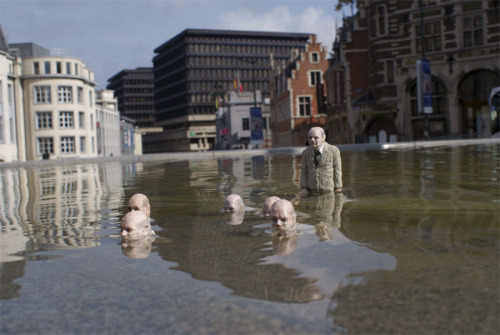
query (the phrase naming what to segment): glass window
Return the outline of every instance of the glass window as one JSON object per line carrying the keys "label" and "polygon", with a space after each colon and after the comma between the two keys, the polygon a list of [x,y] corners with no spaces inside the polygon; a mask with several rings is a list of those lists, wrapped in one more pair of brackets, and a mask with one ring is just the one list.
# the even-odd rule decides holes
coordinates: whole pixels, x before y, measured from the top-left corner
{"label": "glass window", "polygon": [[51,103],[51,86],[47,86],[43,85],[45,86],[34,86],[34,103],[37,104],[46,104]]}
{"label": "glass window", "polygon": [[79,104],[83,104],[83,87],[77,87],[77,101]]}
{"label": "glass window", "polygon": [[75,138],[70,136],[63,136],[60,138],[61,152],[62,154],[67,153],[74,153],[75,151]]}
{"label": "glass window", "polygon": [[378,29],[380,35],[385,35],[386,33],[386,22],[385,24],[386,19],[385,12],[385,7],[383,6],[381,6],[377,8],[378,26],[379,31]]}
{"label": "glass window", "polygon": [[394,81],[394,61],[392,60],[388,60],[386,63],[386,77],[387,83],[393,83]]}
{"label": "glass window", "polygon": [[66,72],[69,76],[71,73],[71,63],[67,62],[66,65]]}
{"label": "glass window", "polygon": [[33,64],[34,74],[40,74],[40,71],[39,62],[34,62]]}
{"label": "glass window", "polygon": [[316,52],[312,52],[311,55],[311,63],[318,63],[319,61],[319,54]]}
{"label": "glass window", "polygon": [[53,127],[52,122],[52,112],[48,111],[43,111],[45,112],[36,112],[36,129],[50,129]]}
{"label": "glass window", "polygon": [[302,116],[307,116],[311,115],[311,97],[309,96],[300,96],[298,97],[298,101],[299,115]]}
{"label": "glass window", "polygon": [[84,112],[79,112],[79,127],[80,129],[84,129],[85,127],[85,116]]}
{"label": "glass window", "polygon": [[474,17],[467,17],[463,18],[463,43],[464,47],[469,47],[477,45],[483,45],[483,20],[481,15],[478,15]]}
{"label": "glass window", "polygon": [[310,74],[310,86],[317,86],[317,85],[322,83],[321,72],[322,71],[311,71]]}
{"label": "glass window", "polygon": [[72,103],[72,87],[70,86],[59,86],[58,89],[58,102],[63,103]]}
{"label": "glass window", "polygon": [[249,124],[249,118],[242,118],[242,130],[248,130],[250,129]]}
{"label": "glass window", "polygon": [[56,72],[59,74],[63,73],[62,72],[62,63],[60,62],[56,62]]}
{"label": "glass window", "polygon": [[86,140],[85,136],[81,136],[80,139],[80,151],[81,153],[85,153],[86,151]]}
{"label": "glass window", "polygon": [[48,61],[47,60],[44,64],[45,70],[45,74],[50,74],[51,72],[51,63]]}
{"label": "glass window", "polygon": [[59,116],[59,127],[62,128],[74,128],[74,124],[73,113],[72,111],[60,111]]}
{"label": "glass window", "polygon": [[54,153],[53,146],[53,138],[51,137],[40,137],[36,139],[38,144],[37,147],[37,155],[41,155],[45,153],[53,154]]}
{"label": "glass window", "polygon": [[[433,22],[429,22],[424,24],[424,43],[426,52],[438,51],[442,50],[441,25],[440,21],[435,21]],[[422,26],[419,24],[414,27],[416,27],[416,31],[417,41],[416,39],[417,52],[422,52]]]}

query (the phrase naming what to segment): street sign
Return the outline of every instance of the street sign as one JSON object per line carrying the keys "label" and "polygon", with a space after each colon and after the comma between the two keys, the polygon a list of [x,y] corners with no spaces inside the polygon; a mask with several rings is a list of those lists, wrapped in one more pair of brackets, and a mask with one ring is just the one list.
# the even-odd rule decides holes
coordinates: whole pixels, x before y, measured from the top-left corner
{"label": "street sign", "polygon": [[262,145],[263,143],[263,131],[262,111],[260,107],[253,107],[251,108],[250,109],[250,124],[251,140],[251,144],[256,145]]}
{"label": "street sign", "polygon": [[432,82],[430,66],[430,62],[425,59],[417,60],[417,93],[418,99],[419,113],[428,114],[432,114]]}

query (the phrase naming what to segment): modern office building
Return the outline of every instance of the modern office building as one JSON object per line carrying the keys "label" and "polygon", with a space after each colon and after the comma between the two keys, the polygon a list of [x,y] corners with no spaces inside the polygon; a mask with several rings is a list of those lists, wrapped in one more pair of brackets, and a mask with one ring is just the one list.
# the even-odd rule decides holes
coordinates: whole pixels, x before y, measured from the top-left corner
{"label": "modern office building", "polygon": [[316,41],[316,35],[312,35],[304,50],[296,53],[290,61],[282,62],[273,59],[273,69],[271,81],[271,125],[273,137],[272,141],[273,147],[303,146],[308,144],[308,132],[311,127],[319,126],[324,128],[327,123],[327,118],[325,102],[326,98],[326,91],[323,77],[329,65],[327,48],[320,43]]}
{"label": "modern office building", "polygon": [[20,76],[23,94],[24,113],[23,117],[26,142],[26,160],[61,159],[79,157],[97,157],[97,141],[95,98],[95,84],[93,71],[78,57],[65,50],[49,50],[32,43],[9,44],[9,52],[22,60],[22,72]]}
{"label": "modern office building", "polygon": [[[386,142],[391,141],[451,138],[467,138],[488,137],[497,132],[499,115],[491,113],[487,103],[491,90],[500,85],[500,6],[498,1],[486,1],[425,0],[420,1],[361,0],[357,2],[357,13],[351,17],[345,18],[336,40],[334,50],[335,58],[325,77],[328,87],[328,124],[336,143]],[[419,98],[418,75],[424,74],[422,90],[425,100]],[[418,72],[417,63],[429,64],[424,67],[430,70]],[[431,108],[420,108],[419,101]]]}
{"label": "modern office building", "polygon": [[153,67],[154,76],[156,124],[164,129],[161,134],[154,134],[154,138],[146,135],[144,141],[144,151],[148,145],[150,152],[177,151],[190,151],[211,150],[214,146],[216,137],[215,128],[215,97],[234,89],[238,91],[261,91],[263,99],[269,98],[269,80],[271,65],[271,57],[277,60],[289,60],[293,50],[303,51],[311,34],[216,30],[186,29],[154,50]]}
{"label": "modern office building", "polygon": [[114,91],[115,96],[118,100],[118,108],[121,114],[136,121],[136,126],[140,128],[151,128],[155,126],[154,101],[154,92],[153,69],[149,67],[139,67],[135,69],[126,69],[121,71],[108,79],[107,89]]}

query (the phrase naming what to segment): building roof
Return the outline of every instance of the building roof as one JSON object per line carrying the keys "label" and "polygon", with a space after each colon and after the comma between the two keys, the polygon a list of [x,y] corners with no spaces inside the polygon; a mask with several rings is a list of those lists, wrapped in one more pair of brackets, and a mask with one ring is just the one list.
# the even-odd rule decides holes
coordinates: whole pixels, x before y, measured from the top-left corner
{"label": "building roof", "polygon": [[200,29],[186,29],[155,49],[154,52],[159,53],[166,48],[174,44],[178,41],[189,35],[200,36],[219,36],[240,37],[263,38],[288,39],[291,40],[308,40],[312,34],[310,33],[298,33],[276,32],[249,31],[237,30],[222,30]]}

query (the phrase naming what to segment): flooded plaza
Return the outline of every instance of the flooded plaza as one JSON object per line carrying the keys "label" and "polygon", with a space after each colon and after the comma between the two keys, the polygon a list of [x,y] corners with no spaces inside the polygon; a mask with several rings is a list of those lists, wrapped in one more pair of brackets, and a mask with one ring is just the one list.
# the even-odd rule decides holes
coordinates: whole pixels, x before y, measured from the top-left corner
{"label": "flooded plaza", "polygon": [[[342,154],[344,191],[342,195],[313,196],[302,199],[295,207],[298,225],[296,236],[281,238],[270,233],[269,224],[260,214],[265,199],[273,195],[292,201],[299,190],[301,151],[260,150],[174,155],[151,159],[113,159],[69,163],[41,162],[0,168],[1,199],[0,334],[424,334],[498,334],[500,330],[500,239],[500,146],[498,142],[420,147],[395,147],[382,150],[357,149],[340,146]],[[120,237],[120,221],[127,211],[127,201],[134,193],[144,193],[149,197],[154,238],[128,242]],[[230,222],[221,210],[226,196],[233,193],[240,194],[246,206],[244,217],[238,222]]]}

